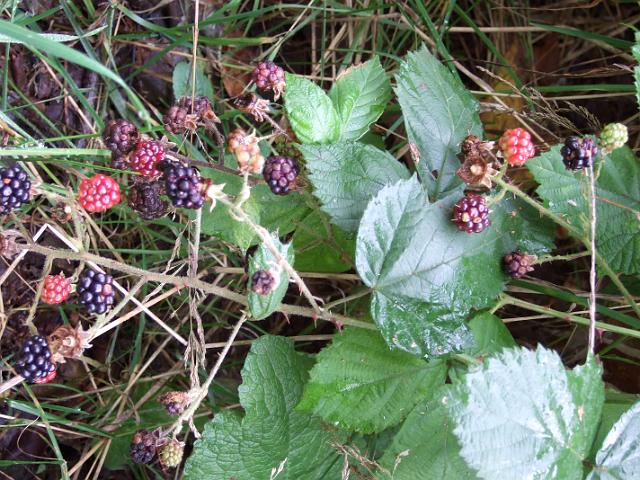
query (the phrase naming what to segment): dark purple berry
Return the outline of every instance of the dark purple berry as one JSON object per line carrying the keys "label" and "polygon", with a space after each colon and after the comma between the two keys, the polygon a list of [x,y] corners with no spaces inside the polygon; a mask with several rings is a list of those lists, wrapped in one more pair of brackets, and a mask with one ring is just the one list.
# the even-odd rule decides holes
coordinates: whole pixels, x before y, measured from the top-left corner
{"label": "dark purple berry", "polygon": [[16,365],[16,371],[30,383],[36,383],[37,381],[45,378],[55,371],[56,367],[51,359],[52,355],[45,337],[39,335],[35,335],[28,338],[21,347]]}
{"label": "dark purple berry", "polygon": [[170,199],[174,206],[192,209],[199,209],[204,203],[205,199],[202,193],[202,181],[197,168],[189,167],[174,163],[165,162],[158,166],[163,170],[163,177],[165,181],[166,194]]}
{"label": "dark purple berry", "polygon": [[284,156],[273,156],[267,158],[263,172],[263,177],[273,193],[279,195],[286,195],[296,187],[299,170],[295,160],[293,158]]}
{"label": "dark purple berry", "polygon": [[189,96],[183,97],[178,101],[178,107],[184,108],[187,112],[187,114],[194,114],[201,118],[208,112],[206,111],[212,110],[212,106],[211,102],[208,97],[204,96],[198,96],[193,99]]}
{"label": "dark purple berry", "polygon": [[151,220],[159,218],[163,216],[167,213],[167,203],[161,199],[162,189],[163,185],[161,181],[156,180],[154,181],[139,181],[134,183],[130,188],[128,192],[128,204],[133,210],[140,214],[143,219],[147,220]]}
{"label": "dark purple berry", "polygon": [[595,142],[590,138],[582,138],[575,136],[570,136],[565,141],[564,145],[561,149],[561,153],[564,165],[569,170],[578,170],[588,168],[592,163],[598,152]]}
{"label": "dark purple berry", "polygon": [[468,193],[454,205],[452,221],[456,224],[459,229],[468,233],[480,233],[491,224],[489,217],[489,210],[486,205],[485,199],[482,195],[470,194]]}
{"label": "dark purple berry", "polygon": [[85,306],[89,313],[93,313],[98,315],[107,312],[113,305],[115,298],[113,287],[113,277],[86,267],[81,273],[77,285],[77,292],[81,303]]}
{"label": "dark purple berry", "polygon": [[186,119],[189,112],[186,108],[175,105],[169,108],[167,114],[163,118],[163,122],[166,130],[171,133],[175,134],[179,134],[183,133],[186,129]]}
{"label": "dark purple berry", "polygon": [[503,259],[504,270],[506,274],[514,278],[519,278],[534,270],[532,265],[536,258],[520,251],[514,251],[504,256]]}
{"label": "dark purple berry", "polygon": [[107,148],[120,155],[124,155],[132,151],[138,142],[139,138],[139,133],[137,127],[132,123],[123,119],[119,119],[117,120],[113,120],[108,123],[103,133],[103,139]]}
{"label": "dark purple berry", "polygon": [[0,214],[5,214],[19,208],[30,200],[30,194],[31,182],[25,171],[18,165],[0,168]]}
{"label": "dark purple berry", "polygon": [[275,285],[275,278],[271,272],[263,270],[259,270],[252,275],[251,286],[252,291],[260,295],[266,295],[270,293],[273,289]]}
{"label": "dark purple berry", "polygon": [[271,61],[261,61],[255,68],[252,73],[252,79],[259,91],[264,92],[274,92],[274,99],[278,99],[281,94],[284,90],[286,85],[284,70],[273,62]]}
{"label": "dark purple berry", "polygon": [[152,434],[145,430],[139,430],[134,434],[130,448],[130,456],[135,463],[146,464],[150,464],[154,459],[156,455],[157,443],[157,438]]}

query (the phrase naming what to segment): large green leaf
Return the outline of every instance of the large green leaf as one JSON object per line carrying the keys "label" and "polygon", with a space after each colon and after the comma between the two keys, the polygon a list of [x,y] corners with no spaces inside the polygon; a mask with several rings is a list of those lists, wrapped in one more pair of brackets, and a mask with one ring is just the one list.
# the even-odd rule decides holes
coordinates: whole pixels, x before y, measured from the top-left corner
{"label": "large green leaf", "polygon": [[[277,276],[276,283],[271,292],[265,295],[261,295],[254,292],[249,284],[249,293],[247,299],[250,312],[253,319],[258,320],[265,318],[277,310],[285,295],[289,284],[289,275],[286,271],[277,261],[273,253],[266,246],[262,243],[251,258],[249,264],[249,276],[251,280],[256,272],[261,270],[266,271],[271,271],[273,275]],[[294,258],[293,248],[291,244],[282,244],[277,235],[274,235],[272,240],[277,249],[278,253],[290,263],[288,264],[293,264]]]}
{"label": "large green leaf", "polygon": [[332,86],[329,95],[341,120],[340,141],[357,140],[367,132],[370,126],[380,117],[391,97],[391,89],[389,81],[377,56],[363,64],[349,68],[341,73]]}
{"label": "large green leaf", "polygon": [[469,327],[472,332],[475,339],[476,346],[474,349],[474,354],[479,355],[486,355],[498,352],[505,348],[515,347],[517,345],[513,337],[501,319],[490,313],[485,312],[477,315],[469,322]]}
{"label": "large green leaf", "polygon": [[[193,70],[190,62],[181,62],[175,66],[172,77],[173,90],[175,99],[179,99],[185,96],[191,97],[193,84],[192,76]],[[205,96],[213,100],[215,97],[211,81],[204,72],[202,68],[196,68],[195,73],[195,96]]]}
{"label": "large green leaf", "polygon": [[302,143],[330,143],[339,139],[341,123],[338,115],[329,97],[321,88],[310,81],[297,75],[286,73],[286,89],[284,97],[286,114],[291,126],[297,137]]}
{"label": "large green leaf", "polygon": [[460,164],[456,156],[460,149],[459,145],[466,136],[472,134],[482,137],[482,126],[478,113],[479,105],[458,79],[431,54],[425,46],[418,51],[407,54],[396,76],[397,85],[395,91],[401,106],[410,143],[416,146],[420,156],[418,170],[432,200],[440,198],[453,190],[462,190],[462,181],[454,174]]}
{"label": "large green leaf", "polygon": [[322,203],[322,208],[331,218],[332,222],[347,231],[355,232],[368,202],[382,187],[395,183],[399,180],[409,178],[409,173],[405,167],[387,152],[370,145],[351,142],[323,145],[302,145],[300,149],[304,156],[310,179],[314,188],[314,193]]}
{"label": "large green leaf", "polygon": [[589,460],[595,463],[595,458],[600,446],[603,444],[605,438],[615,423],[619,420],[621,416],[640,400],[640,396],[635,394],[630,394],[621,392],[608,388],[605,392],[605,401],[602,412],[601,418],[595,438],[591,448]]}
{"label": "large green leaf", "polygon": [[622,415],[609,432],[596,456],[596,465],[586,480],[630,480],[640,478],[640,402],[637,402],[632,408]]}
{"label": "large green leaf", "polygon": [[[604,164],[597,182],[597,249],[615,271],[630,274],[640,274],[640,224],[637,219],[640,209],[640,163],[630,148],[625,146],[616,150],[603,160]],[[544,201],[547,208],[560,215],[568,222],[577,228],[580,236],[587,237],[589,229],[589,197],[588,178],[584,172],[574,172],[566,170],[562,162],[558,146],[526,163],[531,171],[540,185],[536,191]]]}
{"label": "large green leaf", "polygon": [[466,375],[464,382],[457,387],[450,410],[455,426],[454,432],[461,445],[461,456],[485,479],[515,479],[528,478],[534,480],[554,478],[570,480],[583,478],[583,461],[588,452],[596,430],[604,398],[604,388],[601,380],[602,368],[592,357],[585,365],[568,372],[555,352],[539,347],[535,352],[520,348],[508,349],[489,359],[480,367]]}
{"label": "large green leaf", "polygon": [[[185,464],[184,480],[222,479],[263,480],[274,478],[281,480],[319,480],[340,478],[341,459],[330,446],[331,436],[313,416],[307,413],[294,411],[294,407],[300,400],[311,362],[308,357],[295,352],[292,341],[282,337],[264,336],[254,343],[242,369],[243,383],[239,390],[240,402],[246,413],[243,418],[229,411],[219,413],[206,425],[202,438],[195,443],[193,453]],[[274,476],[280,467],[282,472]]]}
{"label": "large green leaf", "polygon": [[460,455],[460,446],[452,432],[453,426],[448,413],[447,405],[450,399],[451,386],[443,386],[429,402],[421,401],[408,416],[401,428],[395,436],[391,445],[385,452],[379,462],[382,468],[376,478],[394,480],[471,480],[477,478],[473,470],[468,467]]}
{"label": "large green leaf", "polygon": [[400,422],[418,402],[430,397],[435,389],[444,383],[446,375],[445,362],[437,361],[428,363],[403,352],[391,351],[378,332],[361,329],[347,329],[341,334],[336,334],[331,345],[320,352],[298,409],[313,411],[325,420],[345,429],[367,433],[379,432]]}

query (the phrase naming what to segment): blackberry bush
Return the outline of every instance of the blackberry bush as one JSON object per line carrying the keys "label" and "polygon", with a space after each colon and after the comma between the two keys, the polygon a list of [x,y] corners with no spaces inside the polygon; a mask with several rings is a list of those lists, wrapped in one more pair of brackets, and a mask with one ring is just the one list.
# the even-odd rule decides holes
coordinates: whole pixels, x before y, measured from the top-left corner
{"label": "blackberry bush", "polygon": [[113,280],[112,276],[101,273],[89,268],[85,268],[80,275],[77,286],[77,290],[80,302],[89,312],[97,315],[105,313],[113,306],[115,298],[113,287]]}

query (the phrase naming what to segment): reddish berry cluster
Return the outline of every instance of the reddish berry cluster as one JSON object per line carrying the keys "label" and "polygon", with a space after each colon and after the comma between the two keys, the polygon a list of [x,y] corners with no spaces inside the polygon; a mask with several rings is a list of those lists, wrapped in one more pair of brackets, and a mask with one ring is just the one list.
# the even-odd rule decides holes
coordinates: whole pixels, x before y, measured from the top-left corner
{"label": "reddish berry cluster", "polygon": [[453,216],[452,220],[460,230],[470,233],[480,233],[491,224],[489,217],[489,211],[484,196],[468,193],[454,205],[453,212]]}
{"label": "reddish berry cluster", "polygon": [[229,151],[234,154],[238,163],[239,167],[242,172],[254,173],[258,173],[262,172],[265,160],[260,150],[257,139],[254,134],[249,135],[243,130],[239,128],[229,134],[227,145]]}
{"label": "reddish berry cluster", "polygon": [[529,255],[520,251],[514,251],[504,256],[503,263],[505,273],[513,278],[520,278],[534,270],[532,265],[536,258],[535,256]]}
{"label": "reddish berry cluster", "polygon": [[252,79],[259,91],[264,92],[273,92],[275,101],[279,98],[286,86],[284,70],[273,62],[271,61],[261,61],[255,68],[252,73]]}
{"label": "reddish berry cluster", "polygon": [[532,142],[530,133],[523,128],[507,129],[499,140],[499,145],[504,157],[511,166],[520,166],[524,165],[526,161],[535,155],[535,148]]}
{"label": "reddish berry cluster", "polygon": [[276,284],[276,280],[274,276],[271,272],[264,270],[259,270],[252,275],[251,286],[252,291],[260,295],[267,295],[272,291]]}
{"label": "reddish berry cluster", "polygon": [[157,177],[161,175],[161,172],[156,169],[157,164],[162,161],[163,161],[166,155],[164,147],[160,142],[153,140],[140,141],[131,156],[130,163],[131,169],[147,177]]}
{"label": "reddish berry cluster", "polygon": [[98,174],[90,178],[83,179],[80,184],[78,195],[78,200],[81,206],[87,211],[92,213],[103,212],[120,202],[120,187],[114,179],[108,176],[102,174]]}
{"label": "reddish berry cluster", "polygon": [[64,275],[60,274],[56,275],[49,275],[45,278],[41,297],[43,302],[50,304],[60,304],[66,301],[69,297],[72,291],[72,284]]}

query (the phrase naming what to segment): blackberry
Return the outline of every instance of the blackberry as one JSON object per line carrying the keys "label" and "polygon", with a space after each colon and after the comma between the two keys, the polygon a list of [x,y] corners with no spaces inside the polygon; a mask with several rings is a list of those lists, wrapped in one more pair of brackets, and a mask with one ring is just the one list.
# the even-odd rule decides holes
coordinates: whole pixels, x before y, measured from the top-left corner
{"label": "blackberry", "polygon": [[592,161],[596,156],[598,152],[597,147],[592,139],[588,138],[580,138],[576,136],[570,136],[565,141],[564,145],[561,149],[561,153],[564,165],[569,170],[578,170],[587,168],[591,165]]}
{"label": "blackberry", "polygon": [[273,193],[279,195],[287,195],[290,191],[296,187],[299,170],[294,158],[283,156],[273,156],[267,158],[263,174],[265,180]]}
{"label": "blackberry", "polygon": [[183,133],[186,129],[186,119],[189,112],[186,108],[176,105],[171,107],[163,118],[163,122],[166,130],[171,133],[175,134],[179,134]]}
{"label": "blackberry", "polygon": [[194,114],[200,119],[206,118],[208,112],[212,110],[212,105],[208,97],[204,96],[198,96],[193,99],[193,102],[191,97],[182,97],[179,101],[177,105],[182,108],[186,110],[188,114]]}
{"label": "blackberry", "polygon": [[169,415],[174,416],[180,415],[185,409],[191,400],[191,398],[188,392],[176,391],[169,391],[157,397],[158,401],[164,405],[165,409]]}
{"label": "blackberry", "polygon": [[165,181],[166,193],[171,200],[174,206],[192,209],[199,209],[204,203],[205,199],[202,193],[202,184],[200,175],[197,169],[193,167],[182,166],[182,165],[165,162],[159,167],[164,169],[163,176]]}
{"label": "blackberry", "polygon": [[230,152],[234,154],[238,163],[239,167],[242,172],[259,173],[263,170],[265,160],[261,153],[257,139],[254,134],[248,134],[243,130],[239,128],[230,133],[227,140],[227,147]]}
{"label": "blackberry", "polygon": [[602,150],[603,154],[607,154],[615,150],[624,146],[628,140],[628,129],[624,124],[618,123],[612,123],[605,126],[600,136],[598,143]]}
{"label": "blackberry", "polygon": [[151,220],[159,218],[163,216],[167,213],[167,203],[161,199],[163,183],[157,180],[155,181],[140,181],[135,183],[130,187],[128,195],[128,205],[135,211],[140,214],[143,219],[147,220]]}
{"label": "blackberry", "polygon": [[260,295],[266,295],[270,293],[273,289],[276,283],[275,278],[271,272],[263,270],[259,270],[252,275],[251,286],[252,291]]}
{"label": "blackberry", "polygon": [[103,139],[107,148],[113,152],[122,155],[124,155],[132,151],[135,147],[139,139],[139,133],[137,127],[132,123],[123,119],[116,120],[113,120],[108,123],[103,133]]}
{"label": "blackberry", "polygon": [[16,371],[30,383],[35,383],[39,380],[42,380],[51,375],[56,369],[56,365],[51,361],[52,355],[45,337],[39,335],[35,335],[28,338],[21,347],[16,365]]}
{"label": "blackberry", "polygon": [[85,306],[89,313],[93,313],[98,315],[107,312],[113,305],[115,298],[113,290],[113,280],[112,276],[100,273],[92,269],[84,269],[80,275],[77,285],[77,289],[81,304]]}
{"label": "blackberry", "polygon": [[0,214],[5,214],[19,208],[24,204],[28,202],[30,198],[30,194],[31,182],[25,171],[18,165],[6,167],[0,169]]}
{"label": "blackberry", "polygon": [[264,92],[273,92],[274,96],[274,101],[278,99],[285,88],[286,84],[284,70],[273,62],[271,61],[261,61],[255,68],[252,73],[252,79],[259,91]]}
{"label": "blackberry", "polygon": [[489,211],[486,205],[485,198],[480,195],[472,194],[468,193],[454,205],[452,221],[457,225],[458,229],[470,233],[480,233],[491,224],[489,217]]}
{"label": "blackberry", "polygon": [[162,468],[165,469],[175,468],[179,466],[182,460],[184,451],[184,444],[173,439],[169,439],[162,445],[158,448],[158,456],[159,462]]}
{"label": "blackberry", "polygon": [[110,166],[115,169],[122,170],[126,170],[128,167],[128,159],[127,155],[116,152],[112,152],[111,158],[111,162]]}
{"label": "blackberry", "polygon": [[157,438],[152,434],[145,430],[139,430],[134,434],[130,448],[130,456],[135,463],[149,464],[154,460],[156,453]]}
{"label": "blackberry", "polygon": [[506,274],[514,278],[520,278],[526,274],[534,270],[532,265],[536,258],[535,256],[529,255],[520,251],[515,251],[503,256],[503,262],[504,270]]}
{"label": "blackberry", "polygon": [[144,176],[151,177],[156,177],[162,173],[156,169],[156,165],[160,162],[164,160],[166,153],[163,144],[154,140],[146,140],[138,143],[134,151],[130,156],[130,160],[129,161],[131,169],[139,173]]}

